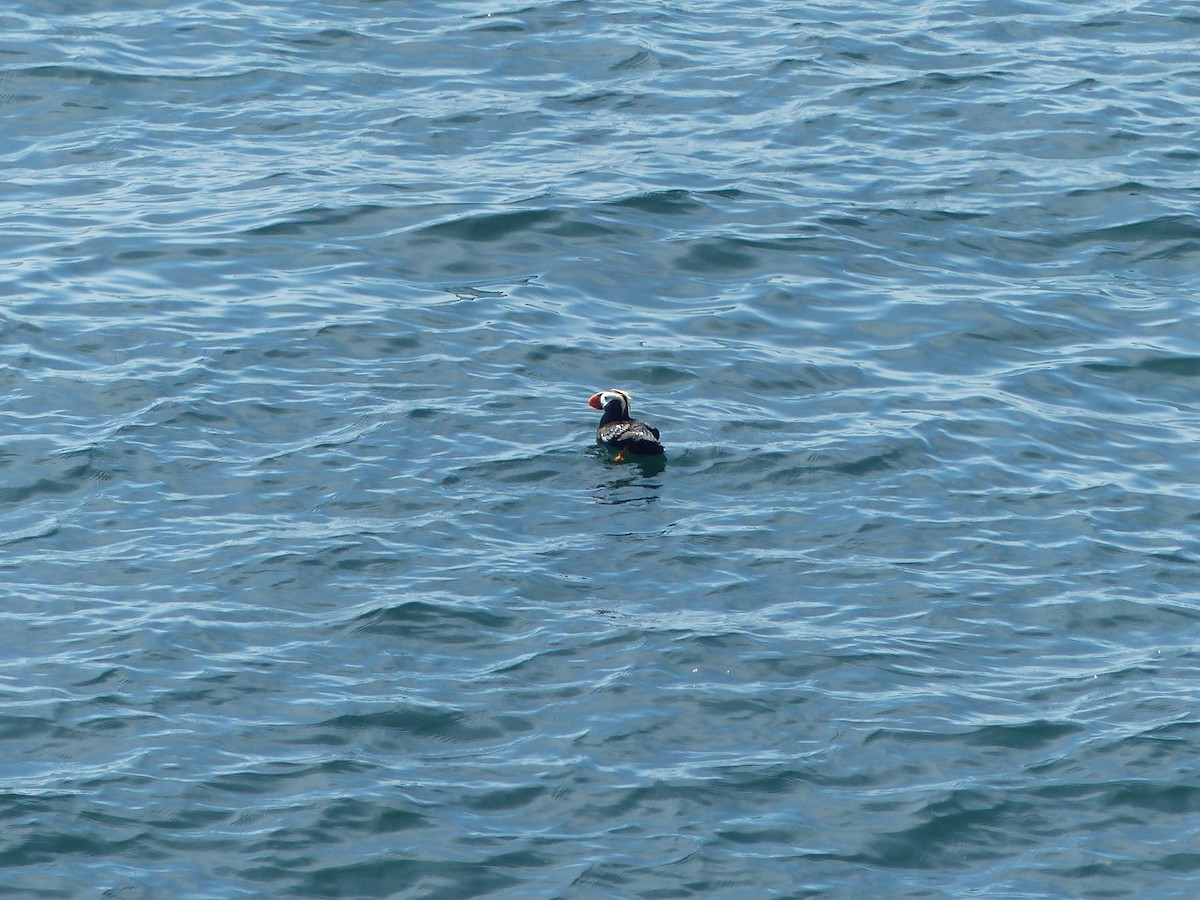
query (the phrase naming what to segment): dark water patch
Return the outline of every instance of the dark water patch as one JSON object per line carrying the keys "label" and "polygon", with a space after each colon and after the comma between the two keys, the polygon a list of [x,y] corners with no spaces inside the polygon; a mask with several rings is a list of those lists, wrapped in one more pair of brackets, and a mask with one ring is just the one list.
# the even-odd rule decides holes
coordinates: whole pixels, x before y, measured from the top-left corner
{"label": "dark water patch", "polygon": [[408,736],[431,739],[435,742],[456,745],[494,741],[525,729],[512,717],[504,717],[503,727],[498,727],[499,721],[484,721],[485,717],[470,715],[462,711],[438,706],[423,706],[405,703],[401,708],[386,712],[342,715],[314,726],[321,731],[321,742],[343,745],[356,740],[358,732],[365,732],[365,740],[374,740],[372,735],[377,733],[388,743]]}
{"label": "dark water patch", "polygon": [[130,73],[117,72],[106,69],[61,65],[44,65],[25,68],[21,73],[32,77],[68,81],[76,81],[98,86],[137,81],[141,76]]}
{"label": "dark water patch", "polygon": [[41,478],[19,487],[0,489],[0,501],[8,503],[19,503],[39,497],[70,494],[80,490],[86,480],[80,476],[84,475],[86,470],[81,467],[64,473],[64,480]]}
{"label": "dark water patch", "polygon": [[1148,242],[1163,242],[1194,241],[1200,237],[1200,221],[1190,216],[1169,215],[1130,223],[1107,226],[1089,231],[1063,235],[1059,241],[1061,246],[1067,246],[1082,241],[1091,242],[1095,241],[1136,244]]}
{"label": "dark water patch", "polygon": [[926,870],[963,871],[986,861],[1003,858],[1005,847],[1034,847],[1040,838],[1054,832],[1048,819],[1029,817],[1023,805],[971,791],[956,791],[950,797],[930,804],[911,817],[918,820],[900,831],[879,836],[870,842],[862,856],[854,858],[860,862],[897,870],[913,869]]}
{"label": "dark water patch", "polygon": [[662,65],[656,54],[643,49],[638,51],[611,65],[608,69],[613,72],[622,72],[649,69],[657,69]]}
{"label": "dark water patch", "polygon": [[472,641],[480,639],[479,630],[502,631],[514,624],[514,617],[483,608],[448,604],[436,604],[429,601],[412,600],[397,606],[377,610],[358,616],[356,628],[371,633],[405,637],[424,634],[435,634],[443,640],[451,637],[451,627],[459,629],[460,640]]}
{"label": "dark water patch", "polygon": [[1084,729],[1079,726],[1056,722],[1031,722],[1019,724],[990,726],[978,729],[969,735],[969,741],[983,747],[992,747],[1006,749],[1041,750],[1049,746],[1059,745],[1066,740],[1076,738],[1085,733]]}
{"label": "dark water patch", "polygon": [[868,100],[894,93],[903,99],[906,108],[910,106],[913,95],[928,91],[940,96],[964,88],[974,88],[1007,85],[1011,78],[1005,71],[956,73],[934,71],[925,73],[909,78],[852,88],[846,92],[850,96]]}
{"label": "dark water patch", "polygon": [[748,242],[736,239],[714,238],[694,244],[687,249],[678,260],[678,266],[687,271],[711,274],[728,273],[755,268],[759,262],[758,255],[750,251],[754,249]]}
{"label": "dark water patch", "polygon": [[474,242],[488,242],[501,240],[528,230],[536,229],[561,221],[561,215],[553,210],[523,210],[471,216],[436,224],[423,229],[423,234],[432,238],[458,239]]}
{"label": "dark water patch", "polygon": [[1200,357],[1165,357],[1158,356],[1146,358],[1139,362],[1128,364],[1104,363],[1084,363],[1083,368],[1103,374],[1116,374],[1145,372],[1183,378],[1190,378],[1200,376]]}
{"label": "dark water patch", "polygon": [[320,811],[320,821],[318,828],[332,832],[361,832],[366,835],[388,834],[407,831],[427,825],[429,821],[426,815],[417,810],[422,807],[428,809],[429,803],[418,804],[410,800],[403,802],[401,797],[391,801],[380,799],[345,798],[329,805]]}
{"label": "dark water patch", "polygon": [[341,896],[371,896],[384,897],[394,893],[396,885],[404,885],[416,895],[479,896],[516,887],[521,882],[516,874],[505,873],[502,866],[486,860],[478,863],[446,860],[432,853],[425,858],[398,859],[382,852],[379,858],[335,867],[322,868],[305,875],[293,888],[301,896],[318,897]]}
{"label": "dark water patch", "polygon": [[287,220],[250,229],[244,233],[250,236],[290,236],[301,235],[317,230],[328,232],[332,227],[348,225],[364,225],[388,212],[390,207],[373,204],[363,204],[347,209],[334,209],[322,207],[313,207],[288,216]]}
{"label": "dark water patch", "polygon": [[1112,806],[1125,807],[1167,815],[1194,814],[1200,810],[1200,789],[1192,785],[1171,785],[1161,786],[1134,782],[1128,784],[1113,786],[1107,799]]}
{"label": "dark water patch", "polygon": [[471,18],[486,18],[487,22],[473,26],[473,30],[487,33],[510,34],[520,34],[528,32],[531,28],[525,23],[518,19],[503,17],[498,13],[490,13],[485,16],[477,16]]}
{"label": "dark water patch", "polygon": [[637,98],[622,92],[614,91],[589,91],[579,94],[573,94],[551,98],[549,104],[552,108],[556,107],[579,110],[594,109],[619,110],[635,106],[638,102]]}
{"label": "dark water patch", "polygon": [[701,214],[707,209],[707,205],[695,192],[678,189],[670,190],[645,192],[609,204],[616,209],[626,208],[655,215],[688,216]]}

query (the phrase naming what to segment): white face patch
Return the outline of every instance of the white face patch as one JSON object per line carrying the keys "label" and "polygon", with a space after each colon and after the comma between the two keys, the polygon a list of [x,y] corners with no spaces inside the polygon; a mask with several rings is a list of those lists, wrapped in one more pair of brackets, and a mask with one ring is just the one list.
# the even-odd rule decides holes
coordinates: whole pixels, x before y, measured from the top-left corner
{"label": "white face patch", "polygon": [[624,413],[628,416],[630,405],[630,399],[628,395],[621,391],[606,391],[602,393],[600,400],[602,408],[606,406],[615,399],[619,399]]}

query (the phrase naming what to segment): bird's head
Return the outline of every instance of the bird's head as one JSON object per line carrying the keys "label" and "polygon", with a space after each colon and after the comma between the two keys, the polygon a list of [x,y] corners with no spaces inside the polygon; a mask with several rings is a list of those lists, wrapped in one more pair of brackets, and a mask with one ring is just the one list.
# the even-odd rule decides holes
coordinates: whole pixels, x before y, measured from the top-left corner
{"label": "bird's head", "polygon": [[630,414],[630,396],[624,391],[617,389],[609,389],[592,395],[587,404],[594,409],[603,410],[606,414],[616,413],[619,418],[628,418]]}

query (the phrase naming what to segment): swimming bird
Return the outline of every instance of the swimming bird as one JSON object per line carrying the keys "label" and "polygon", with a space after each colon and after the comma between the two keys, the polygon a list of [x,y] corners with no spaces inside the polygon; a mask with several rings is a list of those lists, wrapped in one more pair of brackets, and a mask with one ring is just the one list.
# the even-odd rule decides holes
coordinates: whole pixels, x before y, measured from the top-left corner
{"label": "swimming bird", "polygon": [[626,453],[639,455],[654,456],[664,455],[664,448],[659,441],[660,433],[658,429],[630,417],[630,395],[623,390],[610,389],[591,395],[587,405],[604,412],[597,429],[597,442],[604,447],[617,451],[616,461],[623,461]]}

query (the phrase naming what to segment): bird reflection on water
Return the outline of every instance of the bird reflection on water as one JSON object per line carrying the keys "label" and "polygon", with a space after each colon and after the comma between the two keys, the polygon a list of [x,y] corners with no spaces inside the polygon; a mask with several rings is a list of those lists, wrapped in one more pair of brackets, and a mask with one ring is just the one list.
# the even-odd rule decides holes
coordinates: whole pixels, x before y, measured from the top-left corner
{"label": "bird reflection on water", "polygon": [[598,483],[592,494],[593,499],[600,504],[611,505],[630,503],[653,503],[660,499],[661,482],[653,480],[666,469],[666,460],[664,456],[644,457],[627,457],[618,463],[610,452],[602,448],[596,448],[592,454],[604,463],[606,478]]}

